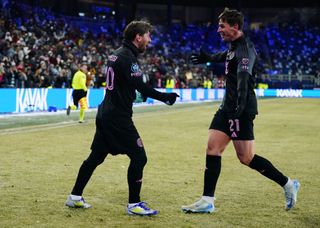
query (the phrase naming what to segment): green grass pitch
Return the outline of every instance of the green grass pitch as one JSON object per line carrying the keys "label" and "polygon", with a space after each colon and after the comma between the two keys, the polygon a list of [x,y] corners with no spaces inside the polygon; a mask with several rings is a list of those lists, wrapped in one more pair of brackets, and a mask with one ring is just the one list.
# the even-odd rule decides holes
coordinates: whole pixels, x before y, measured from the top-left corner
{"label": "green grass pitch", "polygon": [[290,212],[284,211],[284,194],[281,188],[255,171],[240,164],[230,143],[222,158],[222,170],[216,191],[216,204],[217,212],[213,214],[183,214],[180,209],[181,205],[193,203],[202,193],[205,152],[209,124],[220,103],[212,102],[197,104],[179,104],[172,106],[139,107],[134,109],[134,121],[143,140],[148,157],[148,162],[145,168],[141,198],[149,203],[151,207],[159,210],[159,215],[154,217],[133,217],[125,214],[128,194],[126,176],[129,159],[125,156],[108,156],[103,164],[97,168],[85,190],[84,197],[94,207],[88,210],[70,209],[63,205],[73,185],[79,168],[82,162],[89,154],[89,149],[94,132],[94,111],[86,114],[87,123],[77,124],[78,112],[73,112],[68,118],[64,113],[52,115],[7,117],[0,119],[0,227],[144,227],[300,227],[320,227],[320,99],[291,99],[267,99],[259,100],[259,114],[255,121],[256,153],[267,158],[286,175],[300,180],[301,186],[296,207]]}

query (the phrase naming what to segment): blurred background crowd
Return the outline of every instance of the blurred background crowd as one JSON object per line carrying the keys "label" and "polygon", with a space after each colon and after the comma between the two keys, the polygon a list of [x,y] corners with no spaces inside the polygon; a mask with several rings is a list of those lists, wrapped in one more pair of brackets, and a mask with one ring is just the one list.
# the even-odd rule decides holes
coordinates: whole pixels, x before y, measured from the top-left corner
{"label": "blurred background crowd", "polygon": [[[73,74],[77,71],[79,64],[83,62],[88,63],[90,72],[95,77],[90,87],[99,88],[104,86],[104,72],[108,55],[121,45],[123,30],[129,18],[116,16],[117,12],[108,6],[96,7],[97,11],[107,11],[101,19],[101,14],[87,16],[84,12],[71,16],[57,11],[52,7],[46,8],[38,4],[29,4],[23,1],[0,1],[2,3],[0,17],[0,88],[70,88]],[[297,17],[294,10],[286,20],[273,20],[256,23],[246,21],[246,28],[245,32],[255,43],[259,58],[257,73],[257,85],[267,88],[276,88],[313,89],[320,86],[320,67],[319,48],[320,44],[319,13],[319,7],[305,12],[309,14],[309,20],[301,22],[301,17]],[[201,20],[193,21],[178,21],[170,20],[170,23],[151,20],[154,26],[151,46],[140,58],[141,67],[144,73],[144,81],[156,88],[224,88],[224,66],[220,64],[206,64],[198,66],[193,66],[189,60],[190,54],[202,48],[209,52],[221,51],[227,49],[227,44],[222,43],[217,33],[217,24],[210,21]],[[141,18],[141,13],[137,12],[135,16]]]}

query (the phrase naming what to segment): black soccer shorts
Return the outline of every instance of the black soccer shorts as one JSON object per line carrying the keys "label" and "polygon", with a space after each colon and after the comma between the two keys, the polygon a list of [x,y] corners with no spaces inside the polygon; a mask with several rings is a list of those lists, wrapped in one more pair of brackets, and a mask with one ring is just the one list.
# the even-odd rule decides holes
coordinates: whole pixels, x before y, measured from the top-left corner
{"label": "black soccer shorts", "polygon": [[253,120],[255,119],[255,115],[254,114],[250,114],[244,113],[238,118],[229,117],[232,116],[220,109],[215,113],[215,114],[210,125],[209,129],[213,129],[221,131],[227,134],[231,139],[232,140],[254,140],[254,131],[253,129],[254,125]]}
{"label": "black soccer shorts", "polygon": [[87,96],[87,91],[85,91],[81,89],[79,90],[73,90],[72,94],[74,105],[78,107],[78,104],[79,102],[82,98]]}
{"label": "black soccer shorts", "polygon": [[143,143],[131,119],[131,118],[112,117],[103,119],[96,118],[96,131],[91,147],[92,150],[96,150],[105,153],[109,153],[113,155],[122,154],[126,154],[128,155],[136,153],[145,153]]}

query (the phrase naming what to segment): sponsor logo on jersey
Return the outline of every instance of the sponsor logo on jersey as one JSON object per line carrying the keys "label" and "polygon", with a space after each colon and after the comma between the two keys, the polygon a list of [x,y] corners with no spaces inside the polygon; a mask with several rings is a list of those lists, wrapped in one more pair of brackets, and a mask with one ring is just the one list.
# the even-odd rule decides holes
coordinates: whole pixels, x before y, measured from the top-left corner
{"label": "sponsor logo on jersey", "polygon": [[139,77],[143,74],[142,73],[140,69],[138,64],[137,63],[133,63],[131,67],[131,76],[135,77]]}
{"label": "sponsor logo on jersey", "polygon": [[131,67],[131,71],[134,73],[135,73],[139,71],[139,67],[137,63],[133,63]]}
{"label": "sponsor logo on jersey", "polygon": [[116,61],[118,57],[115,55],[110,55],[108,58],[109,61],[115,62]]}

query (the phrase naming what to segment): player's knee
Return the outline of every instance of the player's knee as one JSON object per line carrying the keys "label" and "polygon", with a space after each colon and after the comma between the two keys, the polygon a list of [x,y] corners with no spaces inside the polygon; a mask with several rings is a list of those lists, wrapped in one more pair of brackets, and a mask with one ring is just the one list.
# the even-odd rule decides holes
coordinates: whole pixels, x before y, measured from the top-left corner
{"label": "player's knee", "polygon": [[142,168],[147,164],[147,157],[144,153],[143,155],[139,156],[138,161],[139,166]]}
{"label": "player's knee", "polygon": [[147,157],[144,157],[142,161],[142,166],[144,167],[147,163]]}
{"label": "player's knee", "polygon": [[143,169],[147,162],[147,157],[145,153],[141,153],[143,154],[138,154],[140,155],[137,154],[131,158],[131,162],[133,166],[137,169]]}
{"label": "player's knee", "polygon": [[131,182],[136,182],[137,180],[142,181],[143,171],[144,167],[147,162],[147,158],[144,154],[144,156],[134,156],[134,158],[131,158],[131,161],[128,170],[128,181]]}
{"label": "player's knee", "polygon": [[209,155],[221,156],[225,148],[218,148],[215,146],[213,146],[209,144],[208,146],[207,144],[206,153]]}
{"label": "player's knee", "polygon": [[248,166],[249,166],[250,162],[251,162],[252,158],[248,157],[249,156],[238,155],[238,158],[241,164]]}

